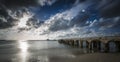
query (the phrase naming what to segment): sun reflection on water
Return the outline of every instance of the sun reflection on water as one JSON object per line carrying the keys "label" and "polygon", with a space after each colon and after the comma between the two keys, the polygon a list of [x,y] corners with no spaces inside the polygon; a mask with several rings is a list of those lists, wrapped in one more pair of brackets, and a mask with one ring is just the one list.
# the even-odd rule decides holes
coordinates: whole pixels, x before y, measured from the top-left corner
{"label": "sun reflection on water", "polygon": [[19,47],[21,50],[21,52],[27,52],[28,48],[28,43],[25,41],[19,41]]}
{"label": "sun reflection on water", "polygon": [[27,62],[28,52],[29,54],[28,49],[29,45],[28,45],[27,41],[19,41],[20,54],[20,57],[19,55],[21,62]]}

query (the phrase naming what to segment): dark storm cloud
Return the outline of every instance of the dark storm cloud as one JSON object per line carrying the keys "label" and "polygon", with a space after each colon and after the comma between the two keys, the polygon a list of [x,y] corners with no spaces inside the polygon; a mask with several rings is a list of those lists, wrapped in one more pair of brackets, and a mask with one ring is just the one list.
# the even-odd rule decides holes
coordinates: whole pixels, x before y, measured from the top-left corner
{"label": "dark storm cloud", "polygon": [[[15,19],[13,18],[8,14],[7,9],[10,9],[15,10],[15,13],[17,9],[16,8],[26,7],[33,6],[45,5],[46,3],[46,1],[52,1],[55,3],[52,5],[57,5],[58,3],[60,4],[61,2],[61,5],[64,1],[64,4],[69,4],[67,3],[74,4],[76,1],[78,5],[79,4],[85,3],[84,6],[88,4],[94,3],[93,9],[94,8],[92,11],[91,11],[87,10],[90,12],[93,12],[93,10],[95,10],[99,12],[99,15],[103,17],[103,18],[107,18],[119,16],[120,14],[120,8],[119,10],[120,6],[120,0],[113,0],[115,1],[111,0],[0,0],[0,17],[1,15],[0,22],[0,27],[3,28],[7,28],[13,26],[15,21],[12,21]],[[82,27],[85,26],[89,25],[90,24],[86,24],[86,22],[91,15],[89,14],[84,14],[80,13],[77,15],[78,16],[73,19],[72,20],[68,26],[66,23],[66,22],[57,21],[53,24],[55,25],[51,25],[50,30],[55,31],[69,28],[74,26],[74,25]],[[22,13],[17,12],[18,16],[21,14]],[[8,22],[4,22],[3,19],[6,19],[7,21]],[[93,8],[91,8],[87,7],[85,8],[91,9]],[[84,2],[89,2],[87,3]],[[63,19],[58,19],[61,20]],[[60,27],[58,28],[55,27]]]}
{"label": "dark storm cloud", "polygon": [[113,17],[120,16],[120,0],[79,0],[79,2],[80,4],[88,1],[90,2],[86,4],[90,4],[93,3],[93,5],[87,8],[90,9],[87,11],[93,10],[91,11],[92,13],[94,9],[95,10],[99,12],[100,16],[104,17],[105,18],[109,18]]}
{"label": "dark storm cloud", "polygon": [[108,18],[113,17],[120,16],[120,0],[102,0],[99,6],[100,14],[101,12],[102,17],[107,17]]}
{"label": "dark storm cloud", "polygon": [[[72,4],[76,1],[74,0],[0,0],[0,4],[4,5],[8,8],[12,8],[25,7],[34,6],[38,6],[51,5],[54,3],[57,3],[55,5],[59,4],[63,4],[61,3],[66,4],[71,3]],[[84,0],[82,0],[82,1],[83,1]]]}
{"label": "dark storm cloud", "polygon": [[[76,15],[78,16],[74,18],[73,21],[71,21],[72,24],[82,26],[86,26],[90,24],[86,24],[87,19],[89,22],[89,18],[94,18],[92,19],[93,21],[96,17],[96,19],[101,18],[105,18],[105,20],[103,21],[109,20],[107,19],[111,20],[109,19],[113,20],[115,17],[120,16],[120,0],[84,0],[80,3],[83,3],[89,1],[91,1],[87,4],[93,3],[94,4],[88,7],[87,8],[86,12],[88,13],[79,13],[79,15]],[[103,22],[105,23],[100,23],[100,24],[105,24],[103,26],[109,24],[107,23],[112,24],[110,22]],[[116,23],[115,26],[119,26],[120,25]],[[94,16],[92,16],[92,13],[94,15]],[[98,14],[96,15],[95,15],[94,14]],[[98,24],[99,26],[99,22]],[[100,25],[101,26],[103,25]]]}
{"label": "dark storm cloud", "polygon": [[[28,1],[22,0],[0,0],[0,29],[3,29],[11,27],[15,25],[15,23],[17,20],[12,17],[11,16],[8,11],[9,10],[12,8],[14,8],[15,10],[13,12],[13,13],[16,12],[17,12],[16,17],[17,15],[18,17],[18,14],[20,15],[19,11],[18,13],[17,11],[17,8],[24,6],[33,5],[31,4],[35,2],[31,1],[26,0]],[[12,12],[13,9],[11,10]],[[21,10],[21,12],[22,12],[22,11]],[[13,15],[14,14],[12,14],[12,15]]]}
{"label": "dark storm cloud", "polygon": [[[117,3],[120,3],[120,1],[118,0],[112,1],[114,0],[79,0],[79,4],[84,3],[85,3],[86,6],[86,4],[85,2],[89,2],[87,4],[91,4],[93,3],[94,4],[88,7],[85,8],[89,10],[86,10],[86,12],[79,12],[79,14],[69,22],[61,18],[62,19],[56,19],[61,21],[55,21],[53,25],[51,25],[49,29],[52,31],[65,30],[70,28],[74,26],[82,27],[86,26],[90,26],[88,25],[92,26],[92,23],[93,25],[96,21],[93,20],[97,19],[100,15],[101,17],[99,18],[108,18],[113,19],[113,17],[119,16],[119,10],[118,12],[119,8],[118,10],[119,4]],[[95,27],[99,27],[99,28],[103,26],[108,27],[109,25],[113,25],[109,22],[106,22],[107,19],[105,19],[103,23],[96,23],[99,24]],[[90,24],[85,23],[88,21],[92,21],[90,23]],[[93,15],[91,14],[96,14],[97,11],[98,15],[91,16]],[[114,24],[118,26],[120,24]],[[90,20],[89,19],[89,18],[93,18]],[[95,26],[94,24],[93,26]],[[97,3],[99,4],[96,4]],[[93,28],[94,30],[94,27]]]}
{"label": "dark storm cloud", "polygon": [[[99,12],[100,15],[105,18],[109,18],[113,17],[120,16],[120,0],[84,0],[80,3],[83,3],[89,1],[91,1],[87,4],[94,3],[92,7],[93,8],[90,8],[91,6],[87,8],[91,10],[92,9],[93,9]],[[80,1],[81,1],[82,0],[80,0]]]}
{"label": "dark storm cloud", "polygon": [[7,8],[11,8],[16,7],[17,8],[18,7],[28,6],[32,5],[30,6],[35,5],[37,4],[37,0],[0,0],[0,4],[1,4],[7,7]]}
{"label": "dark storm cloud", "polygon": [[[103,18],[99,20],[98,24],[94,25],[97,27],[101,30],[105,30],[110,29],[115,30],[116,28],[119,29],[120,25],[120,17],[113,17],[115,18],[111,18],[103,19]],[[117,30],[116,29],[116,31],[117,31]]]}
{"label": "dark storm cloud", "polygon": [[[15,25],[17,21],[18,22],[19,22],[18,19],[15,18],[18,18],[23,17],[23,13],[28,11],[26,9],[25,7],[31,6],[35,6],[39,4],[38,3],[37,1],[39,0],[0,0],[0,29],[10,28],[11,27]],[[11,11],[11,15],[10,12],[9,11]]]}
{"label": "dark storm cloud", "polygon": [[22,8],[19,10],[9,10],[4,7],[1,7],[0,12],[0,29],[3,29],[12,27],[16,25],[17,25],[18,21],[19,23],[19,18],[23,17],[23,13],[27,13],[28,10],[24,9],[26,8]]}
{"label": "dark storm cloud", "polygon": [[51,21],[51,23],[49,27],[49,30],[52,31],[66,30],[69,29],[74,26],[78,26],[81,27],[86,25],[84,24],[89,17],[90,15],[85,12],[81,11],[89,5],[88,3],[85,7],[84,4],[79,4],[74,6],[72,8],[67,10],[67,11],[60,13],[57,14],[50,18],[49,21]]}
{"label": "dark storm cloud", "polygon": [[[49,28],[48,31],[53,32],[59,32],[57,31],[66,32],[62,35],[59,35],[64,37],[67,36],[74,36],[72,37],[82,35],[82,36],[86,35],[84,36],[100,36],[115,35],[115,33],[119,33],[120,29],[119,30],[120,24],[120,18],[119,20],[120,16],[119,18],[120,15],[118,9],[119,11],[119,6],[118,2],[119,4],[120,2],[119,0],[112,1],[114,0],[86,0],[81,2],[75,1],[78,3],[75,5],[84,4],[85,8],[79,7],[78,8],[80,9],[76,9],[79,10],[82,8],[83,9],[81,13],[80,11],[78,12],[76,10],[75,8],[73,12],[75,12],[69,15],[75,15],[73,14],[77,12],[78,13],[75,17],[71,20],[67,20],[64,18],[68,18],[66,16],[62,15],[64,17],[62,17],[60,15],[56,17],[54,17],[52,22],[48,28]],[[93,4],[89,6],[85,6],[88,4]],[[74,28],[78,28],[79,29],[74,29]],[[67,13],[71,12],[73,11],[70,11]],[[59,17],[60,17],[62,18],[57,18],[58,17]],[[85,3],[86,2],[88,3]]]}
{"label": "dark storm cloud", "polygon": [[[51,5],[56,2],[55,6],[56,5],[59,3],[61,4],[64,3],[64,4],[71,3],[72,4],[76,1],[72,0],[0,0],[0,29],[7,28],[14,26],[15,21],[14,20],[14,16],[13,17],[10,15],[16,15],[18,17],[16,18],[21,17],[22,17],[23,14],[21,13],[25,11],[23,8],[27,8],[32,6],[33,8],[33,6],[36,7],[37,6],[41,6],[41,7],[47,4],[47,5]],[[9,15],[11,14],[9,14],[8,10],[11,10],[13,13],[13,14]],[[4,18],[6,21],[5,23],[3,20]],[[15,12],[17,13],[15,14],[14,14]]]}
{"label": "dark storm cloud", "polygon": [[[13,24],[10,22],[12,22],[11,17],[10,19],[7,11],[5,7],[3,7],[5,6],[0,4],[0,29],[5,28],[11,27]],[[8,19],[10,21],[5,20]]]}
{"label": "dark storm cloud", "polygon": [[87,20],[90,16],[91,15],[84,13],[81,12],[77,15],[78,16],[73,19],[72,20],[70,23],[71,26],[75,26],[74,25],[82,27],[85,26],[89,25],[87,24],[86,23]]}
{"label": "dark storm cloud", "polygon": [[[6,20],[10,20],[6,22],[0,19],[0,29],[5,29],[5,28],[8,28],[14,26],[15,24],[14,24],[16,21],[15,19],[10,18]],[[14,23],[13,23],[14,22]]]}

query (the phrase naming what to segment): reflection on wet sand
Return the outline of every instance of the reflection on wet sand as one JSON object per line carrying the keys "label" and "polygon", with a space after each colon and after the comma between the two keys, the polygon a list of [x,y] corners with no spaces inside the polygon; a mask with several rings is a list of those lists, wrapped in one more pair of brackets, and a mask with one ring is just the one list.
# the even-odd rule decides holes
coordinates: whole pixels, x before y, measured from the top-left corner
{"label": "reflection on wet sand", "polygon": [[29,46],[27,42],[25,41],[18,41],[20,50],[20,57],[19,55],[20,59],[20,62],[26,62],[27,60],[28,54],[29,54],[28,50]]}
{"label": "reflection on wet sand", "polygon": [[[58,41],[26,41],[20,40],[22,41],[1,41],[0,44],[0,62],[95,62],[99,60],[101,61],[99,62],[119,62],[119,60],[120,54],[118,53],[113,53],[115,54],[109,53],[90,53],[90,50],[86,48],[89,46],[84,46],[88,44],[86,42],[82,44],[84,45],[83,50],[82,48],[74,47],[73,47],[66,45],[58,43]],[[108,47],[113,47],[113,48],[110,48],[109,50],[114,48],[115,47],[112,46],[114,46],[117,47],[115,45],[111,44],[110,42],[108,45],[113,45]],[[75,46],[79,46],[75,43],[74,42]]]}

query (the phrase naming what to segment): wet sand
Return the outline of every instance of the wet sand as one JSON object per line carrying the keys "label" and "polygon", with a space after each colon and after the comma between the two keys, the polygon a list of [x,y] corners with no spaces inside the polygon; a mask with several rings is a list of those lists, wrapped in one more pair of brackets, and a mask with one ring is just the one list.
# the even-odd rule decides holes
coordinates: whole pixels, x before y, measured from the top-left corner
{"label": "wet sand", "polygon": [[0,41],[0,62],[120,62],[120,53],[98,53],[100,52],[91,53],[86,49],[82,49],[73,47],[65,46],[67,45],[60,44],[56,41]]}
{"label": "wet sand", "polygon": [[120,60],[120,54],[115,54],[107,53],[109,54],[103,53],[95,53],[91,54],[88,54],[80,55],[74,58],[68,59],[61,60],[63,59],[54,61],[51,62],[57,62],[55,61],[60,62],[119,62]]}

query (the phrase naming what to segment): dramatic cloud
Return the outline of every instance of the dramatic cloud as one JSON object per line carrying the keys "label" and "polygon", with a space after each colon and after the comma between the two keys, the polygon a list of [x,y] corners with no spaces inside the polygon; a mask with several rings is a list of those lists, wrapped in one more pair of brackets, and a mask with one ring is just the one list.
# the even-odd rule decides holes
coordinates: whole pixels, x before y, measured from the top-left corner
{"label": "dramatic cloud", "polygon": [[[25,39],[37,39],[42,38],[40,39],[55,38],[61,38],[80,37],[87,37],[100,36],[104,36],[119,35],[120,33],[120,28],[119,30],[120,24],[120,1],[118,0],[78,0],[0,0],[0,34],[3,36],[0,36],[1,39],[12,39],[12,38],[16,39],[20,39],[26,37],[24,36],[29,37]],[[40,19],[43,15],[46,19]],[[62,6],[65,9],[61,9]],[[36,15],[40,15],[41,16],[36,16]],[[49,10],[46,9],[51,9]],[[44,16],[45,15],[47,16]],[[50,17],[47,17],[48,16]]]}
{"label": "dramatic cloud", "polygon": [[[68,28],[70,29],[65,29],[60,31],[60,30],[55,32],[51,31],[52,32],[48,34],[51,35],[51,37],[55,37],[53,36],[60,38],[68,38],[72,37],[70,38],[77,37],[75,38],[82,37],[89,37],[104,36],[119,36],[120,32],[120,28],[119,30],[120,24],[119,23],[120,17],[114,17],[116,18],[111,18],[107,19],[101,18],[98,20],[94,20],[94,21],[89,23],[88,25],[80,27],[81,26],[75,26]],[[63,27],[65,26],[63,25],[62,25]]]}
{"label": "dramatic cloud", "polygon": [[120,8],[119,10],[120,6],[120,0],[102,0],[102,1],[99,6],[99,10],[100,10],[102,16],[105,17],[113,17],[120,16]]}
{"label": "dramatic cloud", "polygon": [[54,3],[55,2],[57,1],[55,0],[0,0],[0,4],[6,6],[7,8],[11,8],[16,7],[14,8],[23,7],[34,6],[41,5],[42,6],[46,4],[50,5]]}
{"label": "dramatic cloud", "polygon": [[19,18],[21,18],[25,15],[23,14],[26,13],[30,12],[28,9],[28,7],[33,6],[42,6],[46,4],[47,2],[48,5],[52,5],[55,1],[56,3],[56,0],[25,0],[27,1],[23,0],[0,0],[0,29],[8,28],[16,25],[16,22],[20,23],[19,22]]}

